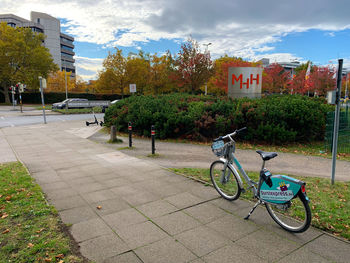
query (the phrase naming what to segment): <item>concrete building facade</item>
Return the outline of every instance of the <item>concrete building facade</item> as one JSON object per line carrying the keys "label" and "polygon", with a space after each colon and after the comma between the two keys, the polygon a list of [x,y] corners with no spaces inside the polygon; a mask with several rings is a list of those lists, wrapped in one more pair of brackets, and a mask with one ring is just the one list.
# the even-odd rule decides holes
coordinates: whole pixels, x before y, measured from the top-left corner
{"label": "concrete building facade", "polygon": [[33,32],[36,32],[45,34],[46,38],[44,42],[45,47],[48,48],[53,58],[54,62],[58,65],[61,70],[64,70],[70,73],[72,77],[75,77],[76,71],[74,63],[75,63],[74,56],[74,38],[68,35],[61,32],[60,21],[56,18],[44,13],[36,12],[32,11],[30,15],[30,20],[25,19],[12,14],[0,14],[0,22],[6,22],[9,26],[14,27],[26,27],[31,28]]}

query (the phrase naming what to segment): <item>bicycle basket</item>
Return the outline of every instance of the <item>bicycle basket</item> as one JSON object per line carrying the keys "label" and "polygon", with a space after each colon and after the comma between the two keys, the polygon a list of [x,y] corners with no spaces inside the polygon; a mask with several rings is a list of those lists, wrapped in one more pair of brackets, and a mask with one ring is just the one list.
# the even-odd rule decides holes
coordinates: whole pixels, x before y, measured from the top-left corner
{"label": "bicycle basket", "polygon": [[219,156],[224,156],[226,148],[226,145],[225,145],[223,140],[218,140],[220,141],[213,142],[211,146],[213,152],[216,156],[221,157]]}

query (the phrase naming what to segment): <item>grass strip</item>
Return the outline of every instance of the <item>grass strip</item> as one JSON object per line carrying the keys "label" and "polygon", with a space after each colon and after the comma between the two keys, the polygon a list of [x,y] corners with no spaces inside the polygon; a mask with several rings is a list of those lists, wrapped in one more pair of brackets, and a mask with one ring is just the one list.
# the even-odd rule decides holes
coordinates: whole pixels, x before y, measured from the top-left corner
{"label": "grass strip", "polygon": [[87,262],[78,253],[72,242],[65,232],[64,226],[59,220],[57,213],[53,206],[47,204],[40,187],[35,183],[21,163],[15,162],[16,163],[0,164],[0,256],[1,262]]}
{"label": "grass strip", "polygon": [[[329,179],[312,177],[291,176],[305,182],[306,182],[306,188],[307,194],[310,200],[310,206],[312,213],[312,226],[313,226],[349,240],[350,240],[350,219],[349,215],[350,207],[350,182],[337,182],[332,186]],[[211,184],[209,172],[209,169],[195,168],[172,168],[171,170],[177,173],[192,177]],[[257,172],[248,172],[249,177],[258,183],[259,173]],[[251,191],[246,192],[239,197],[250,200],[254,199]],[[244,185],[245,189],[247,189],[247,185]]]}

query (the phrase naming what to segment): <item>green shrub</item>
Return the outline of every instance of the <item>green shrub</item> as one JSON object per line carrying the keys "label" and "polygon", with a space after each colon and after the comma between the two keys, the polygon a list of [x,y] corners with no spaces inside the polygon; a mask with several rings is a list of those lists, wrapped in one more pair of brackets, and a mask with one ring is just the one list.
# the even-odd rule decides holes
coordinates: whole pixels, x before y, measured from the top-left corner
{"label": "green shrub", "polygon": [[105,115],[105,122],[107,126],[116,125],[118,130],[126,132],[130,120],[133,124],[133,131],[140,135],[150,136],[151,125],[155,125],[157,138],[184,138],[205,141],[233,131],[244,126],[248,127],[248,132],[244,135],[244,139],[254,142],[267,142],[277,144],[289,142],[300,142],[322,140],[325,132],[325,117],[327,112],[334,108],[324,103],[324,99],[317,99],[296,95],[270,96],[259,99],[230,99],[226,97],[198,96],[185,94],[169,94],[171,95],[147,96],[131,96],[108,108]]}

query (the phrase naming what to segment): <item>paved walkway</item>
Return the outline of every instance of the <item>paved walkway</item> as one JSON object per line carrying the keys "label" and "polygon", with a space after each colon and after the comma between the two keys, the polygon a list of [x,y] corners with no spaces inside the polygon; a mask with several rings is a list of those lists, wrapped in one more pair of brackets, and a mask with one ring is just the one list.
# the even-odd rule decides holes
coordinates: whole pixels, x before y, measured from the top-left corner
{"label": "paved walkway", "polygon": [[[23,127],[3,128],[0,134],[1,145],[9,144],[18,157],[28,168],[31,174],[44,191],[49,202],[56,207],[64,223],[71,224],[71,232],[75,240],[79,243],[82,254],[88,258],[97,262],[250,262],[348,262],[350,248],[350,244],[312,228],[301,234],[291,234],[283,230],[275,224],[264,209],[258,208],[249,221],[242,220],[253,204],[239,200],[232,203],[221,199],[213,188],[172,173],[149,161],[130,156],[105,146],[78,136],[80,129],[84,129],[86,138],[87,129],[82,122],[65,122]],[[9,150],[0,147],[0,155],[6,154]]]}

